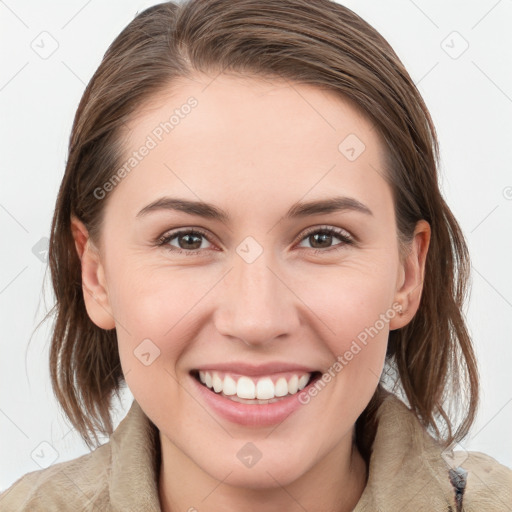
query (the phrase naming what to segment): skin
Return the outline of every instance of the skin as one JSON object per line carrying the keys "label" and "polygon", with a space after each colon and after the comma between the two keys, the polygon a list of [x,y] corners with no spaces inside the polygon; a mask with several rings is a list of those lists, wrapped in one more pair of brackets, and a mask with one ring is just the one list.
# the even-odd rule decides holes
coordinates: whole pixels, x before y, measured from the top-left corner
{"label": "skin", "polygon": [[[400,259],[391,189],[382,176],[383,147],[373,126],[350,104],[329,92],[311,86],[221,74],[216,79],[202,75],[177,83],[138,111],[125,140],[128,155],[141,146],[155,127],[192,95],[199,103],[109,194],[100,242],[95,247],[81,222],[73,218],[73,233],[82,264],[84,298],[91,321],[105,329],[116,328],[122,367],[129,388],[146,414],[159,427],[162,455],[159,488],[162,510],[238,511],[350,511],[357,503],[366,484],[367,466],[353,443],[354,424],[374,393],[383,367],[389,331],[406,325],[418,309],[431,230],[427,222],[419,221],[407,258]],[[392,308],[398,302],[406,313],[394,316],[319,394],[275,427],[247,427],[228,422],[206,408],[192,382],[188,371],[208,363],[241,360],[256,364],[279,360],[314,366],[324,372],[348,350],[354,338]],[[135,219],[141,208],[164,195],[214,203],[232,216],[227,223],[171,211],[160,211]],[[374,213],[343,211],[288,220],[281,219],[292,203],[330,197],[336,194],[357,198]],[[181,236],[159,248],[152,241],[176,228],[202,228],[211,236],[198,239],[199,255],[171,253],[168,245],[190,252],[191,241]],[[352,245],[345,244],[334,234],[331,242],[303,235],[307,228],[326,226],[341,228],[358,241]],[[337,147],[348,134],[355,134],[367,146],[357,159],[350,162]],[[235,250],[248,235],[254,238],[264,251],[253,263],[246,262]],[[147,367],[135,357],[134,351],[147,337],[160,349],[160,355]],[[236,454],[249,441],[263,454],[251,469],[241,464]]]}

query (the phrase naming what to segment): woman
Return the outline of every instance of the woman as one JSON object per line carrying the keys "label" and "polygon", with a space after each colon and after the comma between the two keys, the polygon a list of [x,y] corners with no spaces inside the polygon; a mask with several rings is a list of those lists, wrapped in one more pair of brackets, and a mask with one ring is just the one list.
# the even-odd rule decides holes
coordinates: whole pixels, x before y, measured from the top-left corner
{"label": "woman", "polygon": [[[68,417],[91,448],[98,443],[97,433],[111,435],[110,441],[78,459],[25,475],[0,496],[2,510],[39,510],[286,511],[506,510],[512,503],[512,471],[485,454],[450,451],[469,432],[478,404],[478,380],[475,358],[462,311],[469,269],[468,251],[460,228],[440,193],[437,180],[438,149],[434,126],[418,91],[391,47],[373,28],[348,9],[328,0],[193,0],[182,4],[162,3],[139,14],[111,45],[85,92],[75,117],[66,170],[56,204],[50,244],[50,262],[57,305],[50,363],[54,390]],[[135,399],[125,419],[113,433],[110,411],[113,396],[126,383]]]}

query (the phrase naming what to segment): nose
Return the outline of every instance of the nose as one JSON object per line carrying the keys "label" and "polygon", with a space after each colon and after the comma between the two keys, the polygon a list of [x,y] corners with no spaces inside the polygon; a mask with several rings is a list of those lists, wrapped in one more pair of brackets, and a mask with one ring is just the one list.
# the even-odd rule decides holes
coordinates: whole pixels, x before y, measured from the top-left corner
{"label": "nose", "polygon": [[265,251],[254,261],[250,263],[235,254],[233,260],[233,267],[224,278],[217,297],[219,301],[215,314],[215,323],[217,331],[222,335],[243,341],[249,346],[263,346],[280,337],[293,336],[300,323],[298,306],[299,300],[293,291],[293,283],[288,282],[291,277],[286,275],[269,255],[270,251]]}

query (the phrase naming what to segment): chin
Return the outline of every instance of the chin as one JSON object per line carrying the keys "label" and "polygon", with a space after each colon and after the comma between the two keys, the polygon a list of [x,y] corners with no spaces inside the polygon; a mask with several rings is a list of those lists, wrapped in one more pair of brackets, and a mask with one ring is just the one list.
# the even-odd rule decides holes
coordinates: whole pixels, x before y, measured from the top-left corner
{"label": "chin", "polygon": [[[287,486],[300,478],[306,472],[307,468],[305,466],[302,470],[297,465],[293,465],[289,460],[269,461],[265,464],[260,460],[256,465],[251,468],[247,468],[238,466],[235,467],[226,465],[221,474],[213,475],[216,479],[230,486],[254,490],[275,489]],[[229,476],[225,476],[229,473]]]}
{"label": "chin", "polygon": [[[235,440],[234,446],[220,450],[218,457],[210,453],[208,457],[194,461],[207,473],[216,480],[235,487],[258,490],[278,488],[288,485],[301,478],[314,464],[314,460],[308,458],[308,454],[301,450],[299,446],[295,446],[282,440],[277,443],[269,443],[262,439],[253,443],[249,440]],[[246,454],[252,454],[254,459],[247,458]],[[301,441],[300,445],[304,448],[306,441]]]}

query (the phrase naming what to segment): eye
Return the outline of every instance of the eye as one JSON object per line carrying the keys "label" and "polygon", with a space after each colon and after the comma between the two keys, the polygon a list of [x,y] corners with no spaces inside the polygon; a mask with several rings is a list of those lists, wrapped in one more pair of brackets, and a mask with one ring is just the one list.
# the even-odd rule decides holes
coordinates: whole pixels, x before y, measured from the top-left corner
{"label": "eye", "polygon": [[[180,253],[194,254],[200,252],[202,243],[201,238],[209,239],[205,232],[197,229],[183,229],[178,231],[167,233],[159,238],[157,245],[162,246],[166,245],[168,249]],[[170,242],[176,239],[179,247],[173,246]]]}
{"label": "eye", "polygon": [[[330,250],[336,250],[340,249],[345,245],[351,245],[355,242],[350,235],[345,231],[337,228],[326,226],[320,228],[316,227],[307,231],[306,234],[301,236],[300,241],[310,241],[313,245],[312,249],[319,250],[322,252],[326,252]],[[328,247],[335,237],[343,243]]]}
{"label": "eye", "polygon": [[[189,255],[198,253],[205,248],[201,246],[203,242],[201,238],[205,239],[209,242],[209,236],[203,231],[196,228],[192,229],[183,229],[165,234],[158,239],[157,246],[164,246],[169,250],[176,253]],[[341,249],[344,245],[350,245],[354,244],[354,240],[346,231],[328,226],[320,227],[316,227],[309,230],[299,238],[300,242],[308,240],[313,242],[311,249],[322,252]],[[342,242],[329,248],[329,246],[332,242],[336,238]],[[175,239],[178,246],[171,244]]]}

